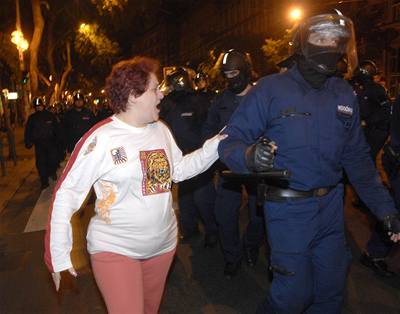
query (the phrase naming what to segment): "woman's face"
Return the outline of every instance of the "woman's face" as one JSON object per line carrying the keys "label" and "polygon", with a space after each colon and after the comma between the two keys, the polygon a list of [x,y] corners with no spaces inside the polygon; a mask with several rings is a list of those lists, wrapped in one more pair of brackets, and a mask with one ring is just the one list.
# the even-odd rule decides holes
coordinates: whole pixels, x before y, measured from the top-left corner
{"label": "woman's face", "polygon": [[135,98],[134,96],[129,96],[132,97],[132,105],[135,110],[135,114],[139,115],[140,119],[143,124],[151,123],[159,119],[159,111],[158,106],[160,102],[164,96],[159,88],[159,83],[157,78],[154,73],[150,73],[150,78],[148,87],[146,91],[140,96]]}

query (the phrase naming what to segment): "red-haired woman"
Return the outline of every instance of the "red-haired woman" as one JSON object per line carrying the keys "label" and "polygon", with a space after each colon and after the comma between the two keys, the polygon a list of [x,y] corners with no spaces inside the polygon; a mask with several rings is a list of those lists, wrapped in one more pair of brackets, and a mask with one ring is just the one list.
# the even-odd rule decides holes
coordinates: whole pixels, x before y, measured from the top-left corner
{"label": "red-haired woman", "polygon": [[70,218],[80,207],[91,187],[94,186],[97,198],[95,209],[96,215],[92,218],[88,229],[87,240],[94,276],[106,303],[109,313],[157,313],[159,308],[167,274],[174,256],[177,243],[177,226],[172,204],[171,187],[172,181],[177,182],[190,178],[204,171],[218,159],[217,146],[224,136],[218,135],[205,142],[202,148],[190,154],[183,156],[168,128],[158,120],[158,105],[163,96],[158,87],[159,83],[157,79],[158,64],[155,60],[144,57],[137,57],[115,64],[106,82],[106,90],[115,115],[99,123],[86,133],[78,143],[55,189],[45,239],[45,260],[58,290],[60,282],[60,272],[66,270],[76,276],[70,257],[72,242]]}

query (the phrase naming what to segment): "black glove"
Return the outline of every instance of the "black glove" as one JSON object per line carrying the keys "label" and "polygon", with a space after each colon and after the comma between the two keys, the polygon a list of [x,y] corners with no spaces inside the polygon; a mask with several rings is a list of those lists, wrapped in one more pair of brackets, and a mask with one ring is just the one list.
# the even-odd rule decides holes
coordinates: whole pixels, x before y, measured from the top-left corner
{"label": "black glove", "polygon": [[396,214],[392,214],[394,215],[389,215],[383,218],[383,223],[384,229],[388,232],[392,234],[400,234],[400,215]]}
{"label": "black glove", "polygon": [[274,154],[274,147],[275,143],[267,138],[263,137],[258,140],[258,142],[248,147],[245,154],[246,164],[247,168],[251,171],[260,172],[266,171],[273,168],[273,163],[275,155]]}

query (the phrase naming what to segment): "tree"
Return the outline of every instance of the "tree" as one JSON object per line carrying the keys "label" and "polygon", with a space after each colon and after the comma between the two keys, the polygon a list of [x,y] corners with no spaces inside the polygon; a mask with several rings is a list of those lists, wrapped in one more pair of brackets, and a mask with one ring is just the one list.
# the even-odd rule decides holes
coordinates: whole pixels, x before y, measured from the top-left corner
{"label": "tree", "polygon": [[279,70],[277,64],[285,58],[291,54],[291,42],[293,31],[293,29],[287,29],[283,37],[276,39],[269,38],[265,39],[265,44],[261,48],[266,58],[267,68],[269,72],[276,72]]}
{"label": "tree", "polygon": [[110,40],[100,28],[98,24],[93,23],[91,24],[81,24],[78,32],[75,38],[75,49],[80,55],[89,59],[92,65],[99,65],[110,64],[113,56],[119,52],[119,47],[117,43]]}
{"label": "tree", "polygon": [[38,53],[41,41],[45,23],[42,14],[40,4],[40,0],[31,0],[33,17],[34,26],[34,30],[29,50],[30,50],[30,76],[31,92],[34,97],[38,95],[39,82],[38,81],[39,74],[38,63]]}
{"label": "tree", "polygon": [[102,15],[106,12],[107,13],[113,13],[114,9],[117,8],[121,10],[122,10],[124,6],[128,3],[128,0],[91,0],[91,1],[96,7],[100,15]]}

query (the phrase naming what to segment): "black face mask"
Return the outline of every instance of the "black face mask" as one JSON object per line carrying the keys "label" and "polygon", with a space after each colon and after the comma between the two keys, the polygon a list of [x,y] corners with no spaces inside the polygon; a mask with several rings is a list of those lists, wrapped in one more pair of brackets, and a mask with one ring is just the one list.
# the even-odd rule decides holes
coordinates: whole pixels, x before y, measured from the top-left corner
{"label": "black face mask", "polygon": [[333,75],[336,71],[338,62],[342,56],[342,54],[334,50],[329,51],[326,47],[322,47],[314,45],[308,43],[307,47],[308,51],[308,55],[311,56],[307,58],[311,66],[315,67],[315,70],[323,74],[329,75]]}
{"label": "black face mask", "polygon": [[326,74],[321,73],[317,71],[316,70],[304,57],[300,58],[299,58],[297,62],[298,68],[300,72],[304,78],[313,88],[317,89],[321,88],[329,76]]}
{"label": "black face mask", "polygon": [[228,89],[234,93],[235,94],[239,94],[246,88],[250,81],[250,79],[245,75],[241,72],[238,75],[232,78],[227,78],[228,85]]}

